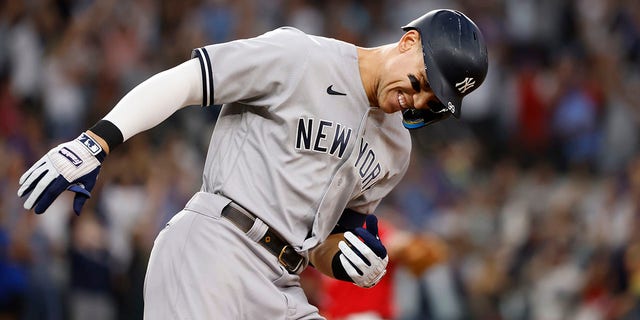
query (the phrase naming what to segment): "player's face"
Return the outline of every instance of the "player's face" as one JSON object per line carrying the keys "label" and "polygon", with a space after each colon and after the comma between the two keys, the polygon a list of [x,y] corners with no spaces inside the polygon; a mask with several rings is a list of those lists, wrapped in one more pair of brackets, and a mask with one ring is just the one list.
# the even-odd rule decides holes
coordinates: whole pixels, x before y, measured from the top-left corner
{"label": "player's face", "polygon": [[429,109],[429,105],[434,106],[439,103],[429,84],[425,70],[423,54],[419,34],[415,31],[410,31],[401,39],[398,45],[398,55],[390,59],[385,65],[385,74],[378,91],[378,97],[379,107],[387,113],[392,113],[408,109]]}

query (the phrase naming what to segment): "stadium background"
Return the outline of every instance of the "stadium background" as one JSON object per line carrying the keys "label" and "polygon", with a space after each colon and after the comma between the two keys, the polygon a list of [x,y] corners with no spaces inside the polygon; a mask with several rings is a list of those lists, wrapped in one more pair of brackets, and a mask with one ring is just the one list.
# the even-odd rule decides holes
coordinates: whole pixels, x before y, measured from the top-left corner
{"label": "stadium background", "polygon": [[414,160],[404,181],[381,206],[379,214],[400,227],[418,233],[435,233],[447,241],[454,255],[417,280],[401,273],[395,278],[401,319],[528,319],[640,319],[640,169],[640,2],[636,0],[492,0],[482,1],[352,0],[348,1],[274,0],[213,0],[119,1],[24,0],[0,2],[0,319],[140,319],[142,286],[146,261],[156,233],[200,185],[204,155],[217,110],[188,107],[158,127],[129,141],[110,155],[94,193],[79,219],[73,215],[68,194],[41,216],[26,213],[15,194],[20,174],[55,144],[71,139],[98,120],[132,87],[154,73],[185,61],[194,47],[256,35],[281,25],[292,25],[308,32],[338,38],[367,47],[395,41],[401,34],[400,26],[432,8],[459,8],[477,22],[489,44],[490,68],[485,84],[465,100],[462,121],[449,120],[414,133]]}

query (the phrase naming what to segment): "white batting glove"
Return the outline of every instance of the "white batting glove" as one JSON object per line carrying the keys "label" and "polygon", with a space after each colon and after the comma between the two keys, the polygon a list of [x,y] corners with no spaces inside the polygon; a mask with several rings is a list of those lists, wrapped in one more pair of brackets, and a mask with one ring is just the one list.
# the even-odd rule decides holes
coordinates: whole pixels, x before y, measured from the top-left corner
{"label": "white batting glove", "polygon": [[342,266],[356,285],[366,288],[372,287],[378,283],[386,273],[386,267],[389,261],[388,256],[385,254],[384,258],[379,257],[375,252],[351,232],[345,232],[344,236],[349,245],[344,241],[339,241],[339,247],[341,252],[340,259]]}
{"label": "white batting glove", "polygon": [[23,207],[28,210],[35,208],[35,213],[42,214],[63,191],[68,190],[75,192],[73,207],[75,213],[79,215],[82,207],[86,200],[90,197],[90,193],[94,186],[100,169],[101,163],[106,155],[99,144],[86,133],[82,133],[77,139],[59,145],[51,150],[22,175],[19,181],[20,187],[17,193],[20,198],[30,193]]}
{"label": "white batting glove", "polygon": [[332,270],[334,278],[346,281],[350,281],[361,287],[369,288],[377,284],[382,278],[386,272],[386,267],[388,263],[388,259],[387,252],[378,235],[377,217],[371,214],[366,217],[366,228],[358,227],[352,230],[344,233],[345,240],[338,243],[339,250],[332,260]]}

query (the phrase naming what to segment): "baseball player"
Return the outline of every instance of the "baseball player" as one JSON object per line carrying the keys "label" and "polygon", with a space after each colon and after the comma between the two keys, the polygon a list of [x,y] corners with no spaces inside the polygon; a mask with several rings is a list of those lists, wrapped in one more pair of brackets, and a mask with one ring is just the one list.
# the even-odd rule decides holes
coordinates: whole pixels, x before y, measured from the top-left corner
{"label": "baseball player", "polygon": [[397,43],[367,49],[337,40],[307,34],[286,26],[253,38],[206,46],[192,51],[192,59],[148,79],[126,94],[104,118],[73,141],[55,146],[21,177],[18,195],[25,198],[24,207],[42,214],[64,189],[76,192],[72,208],[79,214],[96,181],[101,165],[110,151],[134,135],[157,125],[177,110],[187,105],[223,105],[212,135],[203,174],[203,186],[157,236],[148,265],[144,289],[145,319],[322,319],[316,307],[309,304],[299,284],[299,273],[310,265],[329,276],[366,288],[374,285],[383,277],[388,260],[385,247],[378,238],[374,209],[400,180],[408,166],[411,143],[408,129],[415,129],[451,116],[460,117],[462,98],[483,83],[487,69],[487,53],[483,37],[475,24],[459,11],[435,10],[402,27],[405,32]]}

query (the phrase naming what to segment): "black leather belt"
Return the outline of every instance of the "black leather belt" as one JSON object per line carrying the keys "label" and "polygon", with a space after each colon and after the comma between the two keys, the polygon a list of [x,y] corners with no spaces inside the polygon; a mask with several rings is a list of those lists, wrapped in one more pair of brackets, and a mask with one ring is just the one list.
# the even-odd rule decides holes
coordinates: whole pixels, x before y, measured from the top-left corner
{"label": "black leather belt", "polygon": [[[302,265],[305,259],[299,254],[279,235],[268,226],[266,233],[257,241],[278,258],[279,263],[286,268],[289,273],[296,273]],[[248,211],[240,208],[237,204],[232,202],[222,209],[221,215],[230,221],[246,234],[253,226],[256,218]]]}

